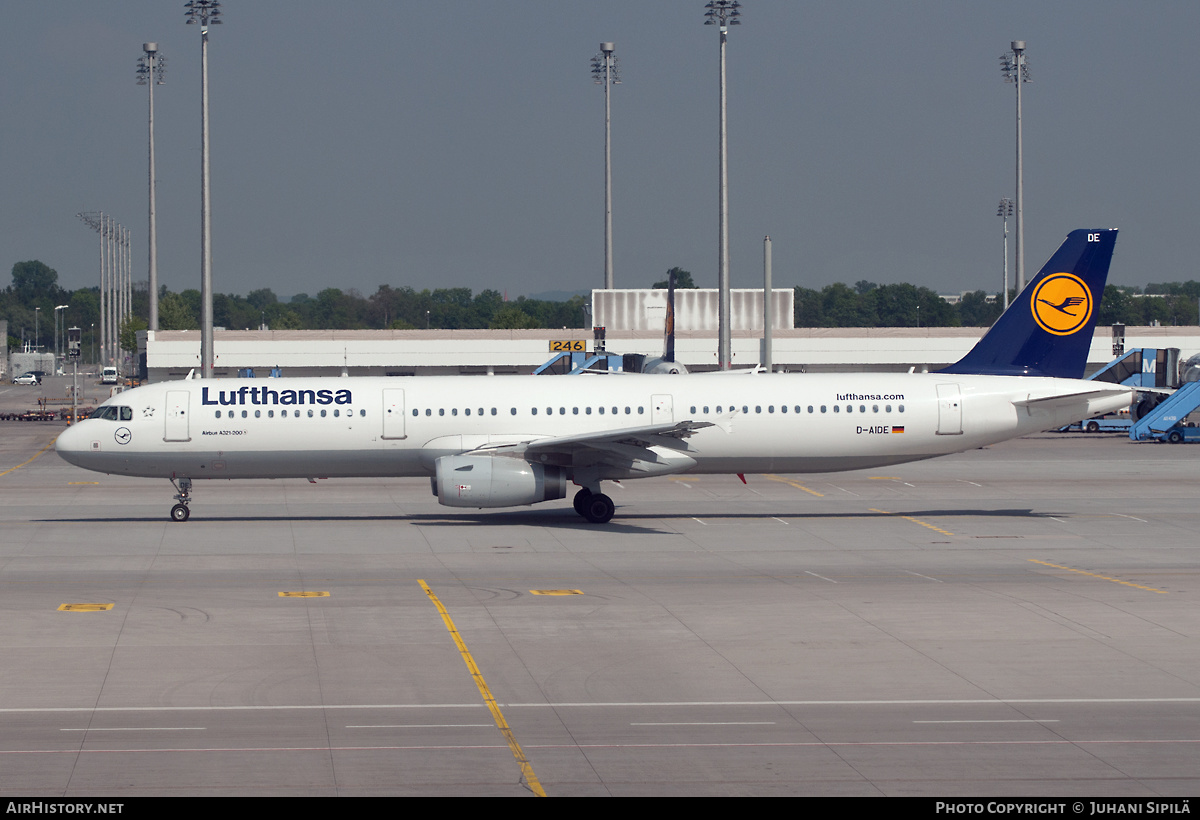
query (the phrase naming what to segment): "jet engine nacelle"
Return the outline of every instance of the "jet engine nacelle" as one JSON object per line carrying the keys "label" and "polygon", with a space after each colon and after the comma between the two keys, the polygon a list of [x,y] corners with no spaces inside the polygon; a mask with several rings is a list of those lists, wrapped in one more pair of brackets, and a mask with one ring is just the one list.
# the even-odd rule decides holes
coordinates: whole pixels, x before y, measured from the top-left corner
{"label": "jet engine nacelle", "polygon": [[435,475],[432,481],[434,493],[442,505],[454,507],[501,507],[525,505],[565,498],[567,485],[566,471],[561,467],[532,464],[516,458],[461,455],[439,457],[435,462]]}

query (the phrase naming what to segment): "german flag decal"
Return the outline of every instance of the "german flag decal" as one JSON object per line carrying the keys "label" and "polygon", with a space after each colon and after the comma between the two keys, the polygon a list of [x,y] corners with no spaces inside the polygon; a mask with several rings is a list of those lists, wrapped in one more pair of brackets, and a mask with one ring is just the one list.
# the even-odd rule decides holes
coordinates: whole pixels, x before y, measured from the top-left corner
{"label": "german flag decal", "polygon": [[905,426],[893,426],[891,429],[893,433],[899,433],[901,434],[905,432]]}

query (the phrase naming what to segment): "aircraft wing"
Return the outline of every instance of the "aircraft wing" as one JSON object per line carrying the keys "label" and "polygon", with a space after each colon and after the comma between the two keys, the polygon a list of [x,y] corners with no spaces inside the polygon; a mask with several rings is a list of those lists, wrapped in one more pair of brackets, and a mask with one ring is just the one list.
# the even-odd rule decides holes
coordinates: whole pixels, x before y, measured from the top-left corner
{"label": "aircraft wing", "polygon": [[609,445],[620,445],[647,448],[664,442],[654,440],[660,438],[681,440],[690,436],[700,429],[717,426],[710,422],[687,421],[602,431],[566,436],[558,436],[534,439],[522,442],[482,446],[473,451],[478,453],[519,451],[534,454],[568,453],[581,448],[598,447]]}
{"label": "aircraft wing", "polygon": [[680,443],[700,429],[717,426],[710,422],[688,420],[676,422],[565,436],[555,436],[514,443],[481,446],[472,452],[482,455],[490,454],[514,456],[551,463],[568,463],[578,467],[603,463],[615,466],[620,465],[631,473],[652,474],[675,472],[695,463]]}

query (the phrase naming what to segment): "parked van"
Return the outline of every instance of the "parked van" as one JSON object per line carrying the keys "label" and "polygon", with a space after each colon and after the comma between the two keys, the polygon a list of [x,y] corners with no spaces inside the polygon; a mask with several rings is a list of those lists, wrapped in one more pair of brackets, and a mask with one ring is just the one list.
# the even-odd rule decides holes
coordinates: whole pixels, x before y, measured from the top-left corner
{"label": "parked van", "polygon": [[119,380],[117,368],[112,366],[102,368],[101,380],[101,384],[117,384]]}

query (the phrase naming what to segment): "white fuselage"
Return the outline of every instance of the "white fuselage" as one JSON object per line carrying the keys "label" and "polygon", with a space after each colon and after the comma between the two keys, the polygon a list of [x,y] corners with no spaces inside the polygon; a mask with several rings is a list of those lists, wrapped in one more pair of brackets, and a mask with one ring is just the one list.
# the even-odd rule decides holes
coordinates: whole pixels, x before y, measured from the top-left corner
{"label": "white fuselage", "polygon": [[662,472],[718,473],[817,472],[876,467],[968,450],[1129,406],[1129,393],[1097,392],[1095,383],[1068,379],[994,376],[860,373],[817,375],[628,375],[190,380],[154,384],[121,393],[104,402],[113,418],[88,418],[59,436],[57,450],[70,463],[105,473],[172,478],[276,478],[432,476],[436,458],[484,447],[681,421],[712,422],[679,443],[687,458]]}

